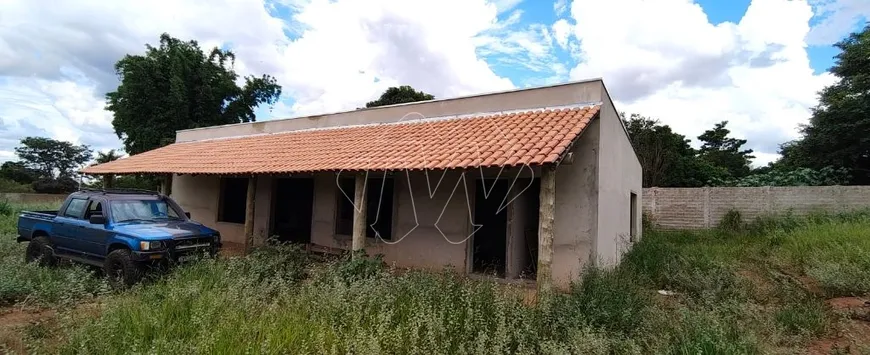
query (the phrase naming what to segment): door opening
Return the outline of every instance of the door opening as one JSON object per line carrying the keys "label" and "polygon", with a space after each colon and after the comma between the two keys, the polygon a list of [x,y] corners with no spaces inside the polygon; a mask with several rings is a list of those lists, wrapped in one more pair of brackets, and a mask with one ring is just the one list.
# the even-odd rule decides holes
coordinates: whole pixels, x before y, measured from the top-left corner
{"label": "door opening", "polygon": [[523,257],[521,258],[522,268],[520,272],[521,277],[529,279],[536,279],[538,256],[538,232],[540,201],[540,179],[535,178],[527,190],[517,199],[516,204],[523,204],[523,215],[518,217],[524,222],[523,235],[524,248]]}
{"label": "door opening", "polygon": [[276,236],[279,242],[310,243],[313,211],[314,182],[312,178],[282,178],[276,180],[273,199],[271,236]]}
{"label": "door opening", "polygon": [[507,227],[507,207],[499,210],[509,190],[509,181],[504,179],[478,180],[476,184],[474,206],[474,223],[481,226],[473,235],[473,245],[472,258],[473,264],[472,271],[478,273],[495,274],[504,277],[506,265]]}

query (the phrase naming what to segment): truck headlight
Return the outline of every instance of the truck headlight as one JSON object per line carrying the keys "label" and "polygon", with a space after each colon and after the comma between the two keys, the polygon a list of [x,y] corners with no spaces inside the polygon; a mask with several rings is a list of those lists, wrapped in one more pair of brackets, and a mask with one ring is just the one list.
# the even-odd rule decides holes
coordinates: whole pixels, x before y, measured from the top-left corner
{"label": "truck headlight", "polygon": [[163,249],[165,246],[163,242],[161,241],[141,241],[140,244],[140,249],[144,251],[148,251],[157,250]]}

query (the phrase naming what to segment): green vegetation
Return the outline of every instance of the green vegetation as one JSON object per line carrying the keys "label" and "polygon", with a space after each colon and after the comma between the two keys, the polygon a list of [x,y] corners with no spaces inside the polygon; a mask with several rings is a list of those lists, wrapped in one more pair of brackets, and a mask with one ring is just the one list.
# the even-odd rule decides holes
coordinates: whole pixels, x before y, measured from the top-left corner
{"label": "green vegetation", "polygon": [[108,292],[108,288],[102,278],[91,269],[72,265],[60,268],[48,268],[40,267],[35,264],[26,264],[23,257],[26,244],[17,244],[14,238],[17,232],[16,225],[18,214],[22,209],[48,210],[59,207],[55,205],[35,205],[23,206],[0,202],[0,239],[0,306],[6,306],[14,304],[46,307],[51,306],[64,306],[73,305],[78,301]]}
{"label": "green vegetation", "polygon": [[448,269],[441,273],[389,270],[377,258],[315,262],[294,246],[265,247],[246,257],[204,261],[175,269],[170,273],[123,292],[109,292],[98,275],[85,269],[72,267],[44,268],[23,264],[23,246],[11,243],[15,214],[4,218],[0,249],[0,295],[6,304],[50,306],[62,310],[54,319],[20,327],[29,351],[53,353],[350,353],[540,353],[627,354],[636,353],[701,354],[797,353],[818,339],[836,337],[850,320],[827,304],[828,297],[870,294],[870,280],[861,270],[870,269],[866,256],[870,250],[870,213],[862,212],[838,215],[784,216],[746,223],[735,213],[716,230],[671,232],[648,230],[616,270],[587,269],[583,281],[572,286],[570,292],[533,302],[525,288],[466,278]]}

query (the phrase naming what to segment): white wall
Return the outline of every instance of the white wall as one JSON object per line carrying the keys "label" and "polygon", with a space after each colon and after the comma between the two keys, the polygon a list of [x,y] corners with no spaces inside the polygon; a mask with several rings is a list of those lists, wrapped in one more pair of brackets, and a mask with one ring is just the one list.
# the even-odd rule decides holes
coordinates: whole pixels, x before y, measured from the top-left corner
{"label": "white wall", "polygon": [[594,120],[584,131],[578,142],[573,146],[574,159],[571,164],[561,164],[556,171],[556,194],[554,224],[555,234],[553,246],[552,274],[554,285],[563,289],[580,276],[593,251],[594,240],[598,226],[598,211],[596,207],[599,201],[598,192],[599,177],[597,173],[598,151],[600,132],[599,120]]}
{"label": "white wall", "polygon": [[[215,175],[174,175],[173,180],[171,196],[185,211],[190,212],[192,219],[220,232],[224,241],[238,243],[244,243],[244,224],[230,223],[217,221],[218,217],[220,189],[220,177]],[[271,203],[272,177],[259,175],[255,199],[255,221],[254,225],[255,245],[260,245],[268,237]]]}
{"label": "white wall", "polygon": [[[598,224],[598,234],[595,240],[596,260],[599,266],[608,267],[618,264],[623,253],[627,252],[631,245],[630,241],[631,223],[636,225],[637,241],[641,238],[642,170],[621,121],[606,92],[603,92],[604,101],[601,108],[599,121],[601,129],[601,138],[599,142],[599,155]],[[633,191],[638,196],[635,212],[635,220],[631,221],[630,195]]]}

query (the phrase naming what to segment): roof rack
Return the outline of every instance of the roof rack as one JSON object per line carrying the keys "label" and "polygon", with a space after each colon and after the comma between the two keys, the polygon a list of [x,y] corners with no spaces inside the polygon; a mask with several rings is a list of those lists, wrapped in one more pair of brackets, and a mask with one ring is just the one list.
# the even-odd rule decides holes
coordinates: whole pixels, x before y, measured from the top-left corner
{"label": "roof rack", "polygon": [[92,192],[114,194],[139,194],[160,195],[160,192],[145,189],[129,188],[117,188],[103,189],[87,188],[83,188],[78,191],[85,192]]}

